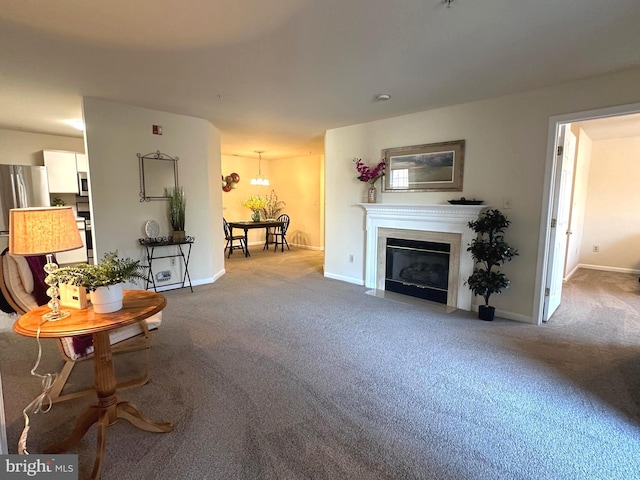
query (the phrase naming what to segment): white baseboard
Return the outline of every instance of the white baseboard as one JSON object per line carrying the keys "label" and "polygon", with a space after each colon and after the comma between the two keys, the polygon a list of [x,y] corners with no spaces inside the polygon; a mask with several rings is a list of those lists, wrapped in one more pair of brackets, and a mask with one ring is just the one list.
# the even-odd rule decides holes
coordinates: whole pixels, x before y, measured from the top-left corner
{"label": "white baseboard", "polygon": [[640,275],[640,270],[636,269],[628,268],[615,267],[605,266],[586,264],[579,264],[578,268],[582,268],[594,270],[614,272],[621,273],[626,273]]}
{"label": "white baseboard", "polygon": [[348,277],[340,275],[333,274],[325,272],[324,277],[338,280],[353,284],[360,285],[364,286],[364,280],[351,277]]}
{"label": "white baseboard", "polygon": [[[320,251],[324,251],[324,247],[299,244],[289,242],[289,246],[298,248],[305,249]],[[249,247],[256,246],[264,247],[264,241],[257,241],[259,242],[253,241],[255,242],[249,242]]]}
{"label": "white baseboard", "polygon": [[[511,312],[496,309],[495,313],[495,317],[503,318],[504,319],[513,320],[518,322],[531,324],[536,325],[538,324],[534,321],[532,317],[527,316]],[[478,305],[472,305],[471,310],[478,313]]]}

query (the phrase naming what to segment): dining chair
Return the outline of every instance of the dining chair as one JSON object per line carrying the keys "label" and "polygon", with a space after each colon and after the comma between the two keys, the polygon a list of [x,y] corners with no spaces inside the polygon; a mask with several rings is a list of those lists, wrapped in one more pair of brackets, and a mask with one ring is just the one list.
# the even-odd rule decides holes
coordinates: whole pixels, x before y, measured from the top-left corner
{"label": "dining chair", "polygon": [[[0,255],[0,292],[9,306],[21,315],[34,308],[39,307],[37,282],[25,257],[17,255],[10,255],[7,248]],[[113,330],[109,335],[113,354],[119,353],[146,350],[145,372],[140,376],[121,382],[116,385],[117,390],[145,384],[150,380],[151,347],[150,332],[159,328],[162,318],[162,311],[145,320]],[[91,336],[55,338],[60,354],[65,362],[51,387],[49,394],[50,399],[54,403],[95,394],[95,389],[91,388],[62,394],[64,389],[76,363],[93,359],[93,346]]]}
{"label": "dining chair", "polygon": [[[223,217],[223,224],[226,242],[225,251],[229,250],[227,257],[228,259],[234,250],[241,249],[246,255],[246,250],[245,239],[244,235],[233,235],[230,227],[227,221]],[[237,244],[234,242],[238,242]]]}
{"label": "dining chair", "polygon": [[281,214],[276,220],[283,223],[284,225],[276,227],[273,233],[272,232],[274,246],[275,244],[274,253],[278,248],[279,244],[282,252],[284,251],[284,246],[286,245],[288,250],[290,250],[286,237],[286,234],[289,226],[290,220],[289,215],[285,214]]}

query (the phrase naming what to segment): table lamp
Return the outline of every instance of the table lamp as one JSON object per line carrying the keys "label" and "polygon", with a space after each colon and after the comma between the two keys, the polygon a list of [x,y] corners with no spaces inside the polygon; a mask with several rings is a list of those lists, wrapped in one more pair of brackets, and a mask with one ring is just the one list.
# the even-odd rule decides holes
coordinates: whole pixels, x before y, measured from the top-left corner
{"label": "table lamp", "polygon": [[58,266],[53,259],[53,253],[77,249],[83,246],[72,207],[46,207],[10,209],[9,214],[9,254],[26,256],[46,254],[47,262],[44,267],[44,271],[48,274],[44,281],[49,287],[46,293],[51,299],[48,304],[52,311],[43,315],[43,319],[50,321],[60,320],[70,315],[69,310],[60,310],[59,290],[55,281],[51,280],[49,275],[57,270]]}

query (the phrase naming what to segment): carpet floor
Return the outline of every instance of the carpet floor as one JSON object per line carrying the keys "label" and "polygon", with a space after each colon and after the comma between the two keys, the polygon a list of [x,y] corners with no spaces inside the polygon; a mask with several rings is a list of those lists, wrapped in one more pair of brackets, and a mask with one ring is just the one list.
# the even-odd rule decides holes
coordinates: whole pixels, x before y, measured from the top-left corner
{"label": "carpet floor", "polygon": [[[474,313],[404,303],[365,294],[366,288],[322,277],[322,253],[292,248],[291,252],[261,252],[255,247],[249,259],[236,252],[226,262],[227,273],[213,284],[165,292],[168,303],[160,330],[154,334],[152,381],[147,385],[121,392],[120,396],[137,404],[150,419],[174,422],[174,432],[162,434],[139,431],[123,420],[109,428],[103,479],[532,479],[640,479],[640,289],[636,276],[582,270],[565,286],[562,304],[550,322],[538,327],[497,318],[494,322],[480,322]],[[9,451],[14,454],[23,424],[21,411],[39,392],[39,382],[28,374],[37,354],[34,340],[0,330],[0,365],[4,389]],[[88,399],[57,404],[49,413],[33,415],[28,448],[33,454],[66,437],[79,411],[92,402]],[[89,476],[95,452],[94,427],[71,452],[79,455],[81,479]],[[133,374],[140,364],[137,352],[116,358],[119,376]],[[52,341],[44,341],[43,370],[51,371],[62,366]],[[73,371],[71,389],[92,382],[91,363],[86,361]]]}

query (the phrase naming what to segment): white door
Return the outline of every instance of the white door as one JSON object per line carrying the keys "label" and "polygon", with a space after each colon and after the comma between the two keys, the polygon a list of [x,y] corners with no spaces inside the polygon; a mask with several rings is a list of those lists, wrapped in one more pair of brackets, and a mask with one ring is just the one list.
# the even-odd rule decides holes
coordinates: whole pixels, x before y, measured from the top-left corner
{"label": "white door", "polygon": [[547,321],[559,306],[561,301],[563,278],[567,244],[567,237],[570,233],[569,224],[574,164],[575,159],[576,137],[570,130],[570,124],[560,126],[559,133],[556,144],[557,149],[552,207],[552,223],[551,227],[549,256],[543,317],[543,321]]}

